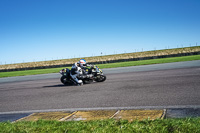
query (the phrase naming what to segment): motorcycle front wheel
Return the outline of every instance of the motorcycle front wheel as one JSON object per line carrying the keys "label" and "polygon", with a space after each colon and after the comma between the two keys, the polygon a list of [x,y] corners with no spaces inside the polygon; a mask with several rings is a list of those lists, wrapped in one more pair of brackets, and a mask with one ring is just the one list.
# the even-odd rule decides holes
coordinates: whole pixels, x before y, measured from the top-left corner
{"label": "motorcycle front wheel", "polygon": [[104,75],[99,75],[99,77],[94,81],[99,82],[104,82],[106,80],[106,76]]}

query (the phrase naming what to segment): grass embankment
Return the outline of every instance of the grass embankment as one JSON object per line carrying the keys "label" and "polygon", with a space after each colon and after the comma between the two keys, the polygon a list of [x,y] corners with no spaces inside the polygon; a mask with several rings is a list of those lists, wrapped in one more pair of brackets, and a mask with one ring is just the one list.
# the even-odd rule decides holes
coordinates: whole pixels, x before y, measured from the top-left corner
{"label": "grass embankment", "polygon": [[120,121],[112,120],[107,120],[85,121],[69,121],[65,122],[53,121],[49,121],[41,120],[33,122],[24,122],[26,121],[12,123],[10,122],[4,122],[0,123],[0,132],[3,133],[22,133],[26,132],[35,133],[47,132],[60,133],[71,132],[69,133],[86,132],[94,132],[98,133],[106,132],[104,133],[133,132],[141,132],[162,133],[170,133],[174,132],[181,133],[195,133],[200,132],[200,118],[183,118],[181,119],[168,119],[160,120],[162,119],[153,120],[149,120],[137,121],[129,122],[125,120],[118,120]]}
{"label": "grass embankment", "polygon": [[[135,58],[140,58],[156,56],[168,55],[177,54],[190,53],[195,52],[199,52],[200,50],[200,46],[197,46],[193,47],[189,47],[172,49],[168,49],[151,51],[138,52],[130,53],[119,54],[109,55],[100,56],[88,57],[80,57],[86,59],[87,62],[104,62],[104,61],[108,62],[114,60],[126,59]],[[18,69],[25,69],[23,70],[30,68],[41,67],[46,68],[50,68],[50,66],[59,65],[72,64],[80,59],[81,58],[73,58],[71,59],[54,60],[48,61],[42,61],[36,62],[22,63],[12,64],[0,65],[0,70]]]}
{"label": "grass embankment", "polygon": [[[176,57],[169,58],[157,59],[146,60],[136,61],[120,62],[116,63],[102,64],[98,64],[98,65],[101,69],[106,68],[124,67],[131,66],[137,66],[141,65],[158,64],[163,63],[178,62],[185,61],[200,60],[200,55],[195,55],[193,56]],[[21,76],[30,75],[42,74],[53,73],[58,73],[63,67],[61,68],[55,68],[43,69],[31,70],[21,71],[5,72],[0,72],[0,78],[5,77]]]}

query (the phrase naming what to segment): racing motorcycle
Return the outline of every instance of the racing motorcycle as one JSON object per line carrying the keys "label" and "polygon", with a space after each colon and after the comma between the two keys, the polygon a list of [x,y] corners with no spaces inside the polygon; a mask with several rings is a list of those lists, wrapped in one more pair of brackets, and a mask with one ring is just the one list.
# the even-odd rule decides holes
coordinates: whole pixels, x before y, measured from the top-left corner
{"label": "racing motorcycle", "polygon": [[[82,80],[83,84],[89,84],[95,81],[98,82],[104,82],[106,80],[106,76],[104,75],[102,70],[97,66],[95,65],[91,65],[91,67],[89,68],[85,68],[85,70],[88,76],[84,75],[81,75],[77,77],[79,79],[77,80]],[[65,85],[76,85],[76,83],[72,77],[70,75],[71,70],[70,70],[67,68],[63,69],[60,72],[61,76],[62,75],[60,79],[61,82]],[[83,69],[79,70],[82,71],[82,70]]]}

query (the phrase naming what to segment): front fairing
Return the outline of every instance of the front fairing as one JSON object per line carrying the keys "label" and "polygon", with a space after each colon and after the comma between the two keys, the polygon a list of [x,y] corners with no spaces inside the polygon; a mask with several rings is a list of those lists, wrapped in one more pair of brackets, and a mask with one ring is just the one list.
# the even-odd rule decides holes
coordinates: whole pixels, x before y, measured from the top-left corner
{"label": "front fairing", "polygon": [[96,66],[96,69],[97,73],[102,74],[103,74],[103,72],[100,68]]}

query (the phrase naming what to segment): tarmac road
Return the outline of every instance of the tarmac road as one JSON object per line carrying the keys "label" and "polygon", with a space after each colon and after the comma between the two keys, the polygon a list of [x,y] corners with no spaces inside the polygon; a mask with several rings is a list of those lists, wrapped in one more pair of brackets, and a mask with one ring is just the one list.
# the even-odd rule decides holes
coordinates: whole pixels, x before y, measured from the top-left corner
{"label": "tarmac road", "polygon": [[2,114],[14,112],[36,112],[58,110],[67,110],[79,108],[85,109],[92,108],[105,108],[109,109],[116,108],[132,108],[136,107],[140,108],[151,107],[185,107],[189,106],[200,107],[200,60],[194,61],[162,64],[131,67],[108,69],[103,69],[107,76],[106,82],[89,84],[81,86],[63,86],[59,80],[60,74],[48,74],[31,76],[27,76],[7,78],[0,78],[0,113]]}

